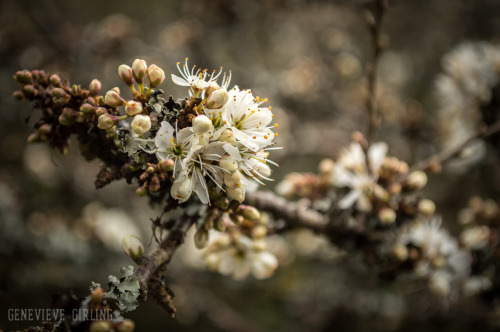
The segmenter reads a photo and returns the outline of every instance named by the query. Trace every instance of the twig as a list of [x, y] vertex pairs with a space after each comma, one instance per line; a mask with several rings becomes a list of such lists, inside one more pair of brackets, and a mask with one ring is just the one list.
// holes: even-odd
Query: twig
[[376, 91], [377, 79], [377, 70], [379, 61], [384, 48], [384, 46], [381, 38], [382, 24], [385, 12], [388, 5], [388, 0], [375, 0], [372, 9], [367, 12], [366, 19], [370, 31], [373, 50], [373, 57], [371, 62], [367, 66], [367, 83], [368, 93], [366, 101], [366, 106], [368, 114], [369, 120], [367, 132], [367, 139], [370, 144], [374, 140], [380, 121], [379, 115], [377, 109]]
[[143, 257], [140, 264], [132, 277], [137, 279], [141, 286], [141, 299], [145, 301], [148, 294], [148, 287], [151, 286], [150, 281], [158, 279], [154, 276], [159, 273], [163, 273], [173, 254], [180, 245], [184, 242], [185, 234], [194, 223], [196, 218], [183, 215], [177, 220], [176, 220], [167, 237], [161, 242], [159, 246], [146, 256]]
[[325, 232], [328, 222], [328, 217], [325, 215], [308, 208], [305, 206], [298, 203], [289, 202], [269, 191], [258, 191], [258, 192], [247, 194], [245, 200], [246, 204], [254, 206], [260, 210], [268, 212], [275, 216], [278, 219], [284, 219], [287, 224], [287, 228], [303, 227], [312, 229], [317, 232]]
[[441, 165], [446, 162], [460, 154], [465, 147], [470, 143], [475, 140], [479, 138], [486, 138], [494, 135], [500, 132], [500, 121], [499, 121], [488, 127], [482, 125], [476, 134], [470, 137], [465, 140], [460, 144], [448, 150], [443, 151], [437, 154], [417, 163], [411, 168], [409, 173], [419, 170], [426, 171], [430, 169], [436, 165]]

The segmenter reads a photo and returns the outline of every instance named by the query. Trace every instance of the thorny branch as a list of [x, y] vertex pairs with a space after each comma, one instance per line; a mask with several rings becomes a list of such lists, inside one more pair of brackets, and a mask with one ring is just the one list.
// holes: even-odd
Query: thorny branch
[[379, 115], [377, 109], [376, 91], [377, 79], [377, 68], [382, 53], [384, 49], [384, 45], [381, 36], [383, 19], [388, 5], [388, 0], [375, 0], [371, 9], [366, 12], [366, 19], [370, 32], [373, 51], [372, 60], [367, 66], [367, 85], [368, 93], [366, 101], [366, 105], [369, 121], [367, 132], [367, 138], [369, 143], [372, 142], [376, 134], [380, 121]]

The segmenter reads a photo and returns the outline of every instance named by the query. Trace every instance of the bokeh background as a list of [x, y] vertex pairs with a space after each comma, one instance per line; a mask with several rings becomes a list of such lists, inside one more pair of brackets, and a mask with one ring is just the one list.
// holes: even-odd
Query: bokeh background
[[[86, 87], [93, 78], [101, 79], [104, 91], [120, 85], [116, 67], [140, 57], [163, 68], [168, 77], [162, 86], [166, 93], [182, 99], [187, 91], [169, 81], [168, 76], [176, 72], [175, 63], [189, 57], [191, 63], [211, 70], [221, 66], [232, 71], [234, 84], [253, 90], [255, 96], [268, 97], [280, 127], [278, 142], [287, 149], [272, 154], [281, 167], [273, 173], [278, 182], [289, 171], [315, 172], [321, 158], [334, 157], [356, 129], [364, 131], [368, 123], [363, 101], [366, 95], [364, 72], [371, 53], [369, 36], [363, 16], [364, 1], [257, 0], [127, 1], [2, 0], [0, 4], [0, 258], [0, 329], [25, 329], [30, 322], [7, 322], [7, 308], [49, 308], [52, 295], [71, 291], [83, 298], [91, 281], [106, 284], [106, 277], [132, 262], [122, 253], [121, 238], [129, 233], [139, 236], [147, 246], [151, 241], [150, 218], [157, 217], [160, 207], [151, 207], [122, 181], [95, 191], [93, 182], [100, 166], [98, 162], [87, 163], [79, 154], [75, 144], [66, 157], [42, 144], [25, 144], [36, 113], [29, 104], [15, 102], [11, 96], [17, 87], [11, 75], [20, 69], [44, 69]], [[475, 311], [488, 310], [478, 305], [455, 305], [418, 295], [419, 290], [380, 282], [358, 256], [340, 252], [324, 240], [304, 230], [270, 240], [281, 266], [273, 278], [265, 281], [236, 281], [205, 271], [189, 241], [169, 267], [170, 286], [176, 294], [177, 316], [174, 320], [151, 301], [130, 314], [140, 331], [172, 330], [181, 331], [312, 331], [411, 330], [461, 331], [490, 327], [492, 323], [476, 319]], [[378, 96], [384, 120], [378, 137], [390, 144], [390, 153], [412, 164], [442, 148], [435, 83], [442, 68], [442, 57], [455, 46], [466, 41], [499, 42], [500, 2], [493, 0], [461, 1], [437, 0], [391, 1], [384, 28], [389, 47], [381, 59]], [[497, 154], [486, 152], [486, 159], [466, 169], [432, 176], [425, 194], [436, 202], [448, 228], [455, 230], [457, 214], [472, 195], [495, 198], [500, 196], [500, 179]]]

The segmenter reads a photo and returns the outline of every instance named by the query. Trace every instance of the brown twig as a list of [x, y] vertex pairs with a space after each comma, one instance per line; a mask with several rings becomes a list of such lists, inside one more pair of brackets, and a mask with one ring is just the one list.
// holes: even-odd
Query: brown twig
[[367, 138], [369, 143], [373, 142], [380, 122], [380, 118], [377, 109], [376, 91], [377, 81], [377, 70], [380, 58], [384, 48], [381, 36], [383, 19], [388, 5], [388, 0], [375, 0], [371, 9], [366, 12], [366, 21], [370, 31], [373, 51], [372, 60], [367, 65], [367, 86], [368, 92], [366, 102], [366, 107], [368, 114], [369, 120], [367, 132]]
[[[163, 273], [173, 254], [180, 245], [184, 242], [185, 234], [194, 223], [196, 218], [184, 215], [175, 221], [173, 226], [169, 229], [169, 233], [165, 239], [159, 244], [159, 246], [146, 256], [142, 257], [140, 264], [132, 277], [137, 279], [141, 286], [141, 299], [145, 301], [148, 294], [148, 289], [157, 284], [158, 284], [156, 274]], [[158, 287], [152, 287], [155, 289]]]
[[417, 163], [411, 168], [409, 173], [419, 170], [426, 171], [432, 168], [437, 165], [441, 165], [459, 155], [468, 144], [477, 139], [482, 138], [486, 138], [494, 135], [500, 132], [500, 121], [499, 121], [487, 127], [483, 125], [479, 128], [477, 133], [463, 141], [462, 143], [448, 150], [443, 151], [437, 154]]

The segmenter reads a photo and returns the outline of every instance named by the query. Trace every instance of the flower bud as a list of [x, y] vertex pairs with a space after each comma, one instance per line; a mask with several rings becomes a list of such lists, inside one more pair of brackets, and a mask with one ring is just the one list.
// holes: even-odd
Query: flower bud
[[21, 101], [25, 99], [26, 98], [25, 94], [21, 91], [16, 91], [13, 93], [13, 97], [17, 100], [20, 100]]
[[54, 97], [61, 98], [65, 98], [69, 95], [63, 89], [59, 88], [53, 88], [52, 90], [52, 94]]
[[427, 183], [427, 176], [425, 172], [421, 171], [414, 171], [408, 175], [408, 177], [406, 180], [406, 186], [413, 190], [418, 190], [424, 188]]
[[236, 224], [239, 225], [244, 222], [244, 217], [238, 214], [232, 213], [229, 215], [230, 219]]
[[95, 113], [98, 117], [102, 115], [107, 113], [107, 110], [103, 107], [98, 107], [95, 112]]
[[107, 321], [99, 320], [98, 321], [94, 321], [90, 326], [89, 332], [107, 332], [111, 331], [112, 327], [111, 323]]
[[51, 77], [50, 75], [49, 81], [52, 86], [60, 88], [61, 86], [61, 79], [59, 75], [55, 74], [54, 73]]
[[144, 247], [141, 241], [136, 237], [132, 235], [126, 235], [122, 240], [122, 247], [126, 255], [127, 255], [133, 259], [134, 261], [138, 261], [139, 259], [143, 257], [144, 251]]
[[225, 197], [221, 196], [215, 201], [214, 205], [218, 208], [222, 210], [227, 210], [229, 206], [229, 200]]
[[220, 217], [216, 217], [214, 223], [214, 227], [217, 231], [224, 232], [226, 228], [226, 226], [224, 220]]
[[140, 59], [136, 59], [133, 63], [132, 65], [133, 75], [135, 79], [138, 83], [142, 83], [147, 71], [147, 65], [145, 61]]
[[259, 174], [265, 177], [270, 177], [272, 173], [272, 171], [268, 165], [266, 163], [262, 162], [257, 162], [253, 170]]
[[153, 64], [148, 68], [147, 73], [150, 84], [152, 88], [159, 86], [164, 80], [165, 79], [165, 75], [163, 70], [157, 66]]
[[161, 171], [166, 172], [172, 171], [174, 169], [175, 161], [171, 159], [166, 159], [158, 162], [158, 167]]
[[236, 145], [236, 139], [232, 130], [226, 128], [219, 138], [219, 141], [223, 142], [228, 143], [234, 146]]
[[227, 188], [227, 193], [230, 198], [239, 202], [243, 202], [243, 201], [245, 197], [245, 190], [243, 186], [239, 186], [241, 187], [231, 188]]
[[123, 105], [125, 102], [116, 91], [112, 90], [111, 90], [107, 92], [105, 96], [105, 103], [110, 106], [113, 107], [117, 107]]
[[89, 85], [89, 92], [91, 96], [97, 96], [99, 93], [102, 87], [102, 85], [100, 81], [96, 79], [93, 79]]
[[151, 121], [149, 116], [145, 115], [136, 115], [132, 121], [131, 126], [131, 127], [135, 134], [141, 135], [149, 131], [151, 127]]
[[121, 93], [120, 88], [119, 87], [115, 87], [113, 88], [109, 91], [113, 91], [116, 92], [119, 96]]
[[80, 108], [80, 112], [87, 114], [89, 114], [93, 112], [94, 110], [94, 106], [90, 105], [92, 104], [85, 103], [83, 104], [82, 104]]
[[125, 106], [125, 111], [128, 116], [133, 116], [142, 113], [143, 109], [142, 103], [134, 100], [131, 100], [127, 102]]
[[109, 114], [106, 113], [98, 117], [98, 124], [97, 126], [98, 128], [106, 130], [111, 128], [116, 125], [115, 118], [115, 117]]
[[225, 89], [219, 89], [209, 94], [207, 99], [206, 102], [206, 107], [209, 109], [219, 109], [225, 105], [229, 99], [229, 95]]
[[450, 292], [450, 284], [449, 282], [443, 275], [435, 273], [431, 278], [429, 281], [429, 287], [430, 291], [436, 295], [441, 296], [447, 296]]
[[31, 84], [33, 83], [33, 79], [32, 74], [31, 72], [27, 70], [22, 70], [24, 71], [18, 71], [13, 77], [18, 83], [25, 84]]
[[72, 125], [75, 121], [79, 113], [69, 108], [64, 108], [61, 115], [59, 117], [59, 123], [64, 126], [68, 126]]
[[257, 221], [259, 220], [261, 216], [260, 213], [255, 207], [246, 205], [240, 205], [237, 212], [243, 216], [246, 219], [253, 221]]
[[103, 289], [100, 287], [96, 287], [98, 288], [93, 289], [90, 296], [90, 305], [94, 307], [101, 304], [101, 303], [103, 299]]
[[27, 97], [32, 97], [36, 96], [38, 92], [37, 91], [34, 87], [33, 85], [29, 84], [25, 85], [24, 85], [21, 90]]
[[136, 194], [141, 197], [146, 195], [148, 192], [147, 187], [144, 185], [136, 189]]
[[223, 157], [222, 158], [219, 162], [219, 166], [223, 169], [227, 170], [229, 173], [233, 173], [237, 171], [238, 169], [238, 164], [234, 158], [228, 155], [227, 155]]
[[224, 173], [223, 177], [225, 185], [229, 188], [236, 188], [241, 187], [241, 178], [242, 176], [240, 172], [239, 171], [236, 171], [232, 174]]
[[193, 120], [193, 129], [196, 134], [203, 134], [207, 132], [211, 129], [212, 125], [212, 121], [205, 115], [197, 115]]
[[206, 88], [205, 93], [208, 96], [213, 93], [213, 92], [218, 90], [221, 89], [217, 82], [213, 81], [211, 82], [210, 82], [208, 87]]
[[389, 225], [394, 223], [396, 219], [396, 215], [395, 211], [389, 208], [383, 208], [378, 212], [378, 216], [380, 220], [380, 222], [384, 225]]
[[178, 181], [174, 181], [171, 188], [171, 196], [176, 199], [181, 203], [187, 201], [191, 195], [192, 191], [192, 181], [190, 177], [189, 176], [185, 176], [182, 180]]
[[203, 249], [208, 243], [209, 238], [209, 234], [208, 231], [203, 228], [199, 228], [201, 229], [198, 229], [194, 236], [194, 238], [195, 246], [199, 249]]
[[126, 319], [116, 325], [115, 327], [115, 331], [118, 332], [133, 332], [135, 328], [135, 324], [132, 320], [128, 319]]
[[123, 64], [118, 67], [118, 74], [121, 80], [129, 87], [133, 85], [134, 81], [133, 73], [132, 68], [124, 64]]
[[252, 237], [255, 238], [264, 238], [267, 234], [267, 227], [263, 225], [259, 225], [255, 227], [254, 227], [252, 231]]
[[405, 261], [408, 257], [409, 254], [406, 246], [399, 244], [392, 249], [392, 253], [396, 259], [397, 259], [400, 261]]
[[434, 202], [428, 199], [422, 199], [418, 204], [418, 211], [422, 214], [429, 216], [434, 214], [436, 209], [436, 206]]

